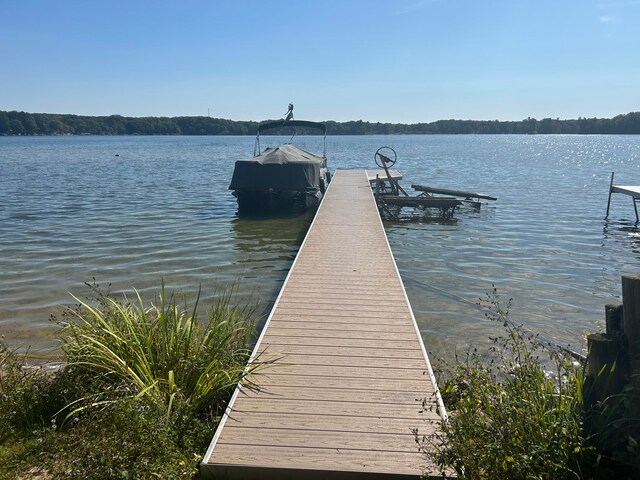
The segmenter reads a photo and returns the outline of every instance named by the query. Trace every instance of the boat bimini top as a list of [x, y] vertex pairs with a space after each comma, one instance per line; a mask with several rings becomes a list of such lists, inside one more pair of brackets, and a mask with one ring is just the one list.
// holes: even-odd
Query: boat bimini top
[[[283, 128], [298, 127], [313, 128], [322, 131], [324, 137], [323, 140], [323, 147], [322, 158], [326, 158], [326, 144], [327, 128], [325, 124], [318, 122], [299, 120], [290, 120], [286, 121], [280, 120], [278, 121], [268, 122], [260, 124], [257, 131], [257, 134], [254, 146], [254, 156], [258, 156], [260, 153], [260, 134], [268, 130], [285, 129]], [[291, 139], [296, 135], [295, 129]]]

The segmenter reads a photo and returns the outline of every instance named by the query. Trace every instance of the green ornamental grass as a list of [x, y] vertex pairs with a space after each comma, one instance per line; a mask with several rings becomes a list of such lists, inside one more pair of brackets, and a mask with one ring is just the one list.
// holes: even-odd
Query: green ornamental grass
[[64, 327], [66, 334], [62, 349], [69, 366], [77, 368], [89, 375], [98, 376], [104, 388], [68, 405], [68, 417], [86, 408], [107, 404], [124, 396], [143, 400], [164, 411], [167, 417], [171, 417], [176, 408], [185, 409], [196, 415], [220, 408], [222, 400], [228, 397], [229, 391], [260, 365], [256, 361], [249, 367], [245, 367], [250, 353], [248, 347], [254, 328], [252, 320], [253, 308], [233, 304], [233, 289], [217, 293], [204, 320], [200, 319], [198, 313], [199, 294], [193, 309], [180, 308], [174, 293], [167, 295], [163, 284], [156, 304], [145, 307], [139, 292], [135, 291], [135, 300], [131, 301], [126, 296], [121, 300], [96, 290], [98, 294], [98, 306], [76, 299], [79, 307], [69, 310]]
[[0, 338], [0, 480], [27, 478], [82, 480], [95, 479], [194, 479], [197, 475], [198, 463], [212, 437], [220, 417], [237, 383], [252, 387], [246, 376], [260, 367], [257, 361], [247, 367], [254, 330], [254, 308], [235, 304], [234, 288], [215, 291], [205, 315], [198, 315], [199, 301], [191, 309], [173, 293], [167, 294], [163, 286], [155, 302], [146, 307], [137, 291], [131, 299], [104, 294], [96, 284], [90, 285], [95, 297], [66, 310], [62, 319], [62, 358], [58, 368], [28, 367], [28, 356], [8, 349]]

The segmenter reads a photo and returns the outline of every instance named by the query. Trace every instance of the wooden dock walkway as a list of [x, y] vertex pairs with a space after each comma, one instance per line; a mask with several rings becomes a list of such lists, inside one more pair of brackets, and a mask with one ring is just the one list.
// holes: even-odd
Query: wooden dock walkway
[[[261, 391], [236, 390], [201, 465], [201, 472], [205, 478], [238, 479], [303, 479], [419, 478], [426, 465], [424, 457], [419, 453], [411, 429], [418, 427], [421, 434], [432, 433], [444, 411], [425, 349], [385, 234], [365, 170], [341, 170], [335, 174], [254, 350], [259, 361], [279, 359], [251, 377]], [[423, 398], [430, 399], [432, 410], [421, 413]]]

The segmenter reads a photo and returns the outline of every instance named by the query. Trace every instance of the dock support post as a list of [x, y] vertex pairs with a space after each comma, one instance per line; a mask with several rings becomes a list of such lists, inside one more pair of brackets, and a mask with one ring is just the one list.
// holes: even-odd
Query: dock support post
[[628, 342], [629, 358], [632, 369], [640, 370], [640, 275], [633, 275], [627, 274], [622, 276], [623, 312], [623, 329]]
[[611, 176], [609, 192], [608, 198], [608, 202], [606, 214], [605, 219], [608, 218], [610, 209], [610, 204], [611, 200], [613, 183], [614, 179], [614, 172], [612, 172]]
[[623, 322], [623, 305], [619, 304], [606, 304], [605, 307], [606, 333], [621, 337], [624, 333]]
[[629, 380], [629, 375], [634, 372], [640, 372], [640, 275], [624, 274], [622, 278], [622, 285], [623, 305], [605, 305], [606, 333], [602, 333], [587, 335], [588, 347], [587, 368], [585, 382], [585, 406], [589, 408], [622, 390]]
[[587, 345], [588, 349], [587, 366], [584, 388], [585, 407], [589, 409], [606, 398], [621, 391], [625, 383], [627, 368], [624, 338], [605, 333], [596, 333], [587, 336]]

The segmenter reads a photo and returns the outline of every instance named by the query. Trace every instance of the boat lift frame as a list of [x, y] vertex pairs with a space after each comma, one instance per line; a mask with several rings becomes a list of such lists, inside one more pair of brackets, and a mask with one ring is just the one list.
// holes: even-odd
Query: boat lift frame
[[[389, 172], [389, 167], [394, 165], [397, 159], [397, 153], [390, 147], [384, 146], [375, 151], [374, 158], [376, 164], [384, 169], [386, 179], [376, 175], [374, 195], [380, 212], [386, 214], [387, 218], [399, 219], [399, 211], [404, 207], [408, 207], [420, 210], [425, 213], [427, 209], [434, 208], [439, 210], [441, 218], [448, 219], [452, 217], [457, 207], [463, 203], [459, 200], [451, 197], [435, 197], [427, 195], [410, 196], [400, 185], [397, 179]], [[386, 149], [393, 153], [394, 157], [393, 159], [382, 153], [380, 153]], [[398, 209], [397, 213], [393, 211], [392, 206]]]

